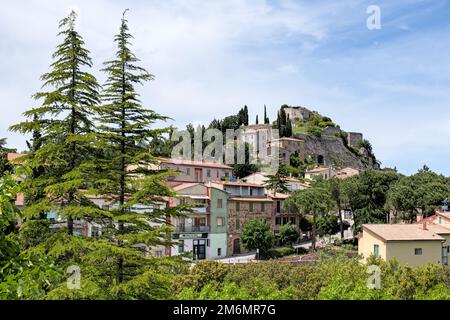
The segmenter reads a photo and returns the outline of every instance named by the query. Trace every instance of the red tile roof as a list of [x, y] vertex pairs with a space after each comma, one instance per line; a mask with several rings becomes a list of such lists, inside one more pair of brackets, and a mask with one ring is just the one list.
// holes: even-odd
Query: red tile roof
[[166, 163], [178, 165], [184, 165], [202, 167], [212, 168], [227, 169], [232, 170], [232, 167], [222, 163], [211, 162], [197, 161], [179, 159], [165, 158], [159, 158], [160, 162], [162, 163]]
[[259, 184], [253, 183], [244, 182], [238, 181], [214, 181], [214, 183], [226, 185], [237, 186], [242, 186], [255, 187], [264, 188], [264, 186]]
[[17, 153], [8, 153], [7, 155], [7, 159], [8, 161], [12, 161], [23, 156], [23, 154]]

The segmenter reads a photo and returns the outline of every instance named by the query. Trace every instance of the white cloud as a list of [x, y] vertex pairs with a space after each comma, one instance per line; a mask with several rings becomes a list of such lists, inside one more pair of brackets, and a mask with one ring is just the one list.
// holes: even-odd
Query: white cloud
[[[114, 55], [112, 40], [118, 29], [122, 11], [130, 7], [127, 16], [134, 39], [134, 48], [144, 67], [156, 75], [156, 79], [140, 90], [144, 104], [175, 119], [175, 124], [180, 126], [190, 122], [208, 124], [210, 120], [232, 114], [245, 104], [249, 106], [250, 118], [253, 122], [256, 114], [262, 115], [264, 103], [268, 108], [269, 115], [273, 120], [277, 108], [283, 103], [307, 106], [329, 115], [347, 130], [362, 131], [372, 142], [378, 157], [390, 163], [399, 159], [399, 167], [408, 170], [412, 162], [405, 158], [405, 150], [417, 157], [416, 140], [423, 146], [437, 146], [440, 139], [450, 141], [450, 132], [438, 123], [440, 118], [449, 118], [448, 105], [450, 98], [445, 89], [450, 79], [450, 58], [443, 54], [448, 51], [450, 45], [438, 40], [444, 38], [445, 30], [440, 33], [417, 33], [410, 19], [414, 12], [391, 21], [384, 20], [381, 33], [367, 33], [365, 26], [367, 4], [356, 0], [314, 2], [287, 0], [274, 1], [254, 0], [188, 1], [182, 0], [160, 1], [129, 1], [122, 3], [104, 0], [94, 1], [36, 1], [6, 2], [0, 15], [0, 59], [7, 62], [0, 65], [0, 98], [2, 115], [0, 119], [0, 136], [7, 136], [11, 145], [24, 148], [24, 138], [7, 132], [5, 128], [21, 119], [20, 114], [34, 104], [30, 96], [40, 88], [39, 76], [48, 70], [52, 53], [59, 40], [55, 37], [59, 20], [65, 16], [69, 7], [75, 7], [80, 15], [80, 30], [92, 55], [97, 71], [103, 62]], [[407, 25], [411, 32], [401, 32], [405, 37], [390, 41], [381, 35]], [[383, 1], [381, 5], [383, 18], [401, 5]], [[423, 126], [424, 116], [434, 117], [435, 127], [429, 121]], [[103, 82], [104, 76], [96, 71], [99, 80]], [[376, 48], [369, 44], [378, 42]]]

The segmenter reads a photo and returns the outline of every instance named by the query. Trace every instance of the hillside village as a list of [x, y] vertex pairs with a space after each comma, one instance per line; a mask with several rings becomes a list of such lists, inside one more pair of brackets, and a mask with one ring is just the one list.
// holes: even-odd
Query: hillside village
[[[316, 241], [317, 234], [313, 233], [311, 216], [285, 206], [285, 202], [292, 193], [313, 188], [318, 184], [334, 180], [342, 181], [354, 177], [367, 170], [357, 156], [358, 162], [354, 166], [342, 167], [331, 161], [333, 151], [317, 154], [317, 149], [306, 151], [305, 140], [294, 134], [292, 137], [283, 137], [269, 141], [268, 148], [274, 143], [279, 143], [279, 155], [282, 166], [292, 166], [291, 160], [293, 155], [304, 161], [308, 158], [313, 159], [302, 175], [287, 171], [279, 177], [284, 191], [270, 185], [270, 177], [262, 172], [253, 172], [243, 177], [236, 177], [234, 167], [222, 163], [166, 158], [160, 157], [152, 169], [159, 170], [168, 170], [174, 173], [168, 177], [167, 183], [176, 195], [172, 197], [166, 197], [158, 203], [158, 207], [176, 207], [182, 205], [192, 206], [191, 211], [182, 217], [172, 218], [167, 222], [173, 229], [169, 236], [175, 245], [142, 246], [142, 250], [155, 257], [178, 256], [186, 256], [195, 261], [207, 259], [229, 261], [250, 261], [256, 257], [253, 251], [242, 244], [241, 235], [247, 223], [253, 220], [261, 220], [265, 222], [275, 239], [280, 239], [280, 230], [284, 227], [292, 227], [290, 244], [297, 248], [310, 249], [312, 237]], [[435, 211], [434, 215], [424, 218], [422, 214], [417, 213], [417, 223], [408, 222], [395, 225], [371, 224], [362, 224], [359, 230], [354, 227], [352, 210], [343, 206], [337, 214], [338, 219], [345, 229], [340, 231], [337, 226], [331, 231], [325, 231], [338, 238], [358, 244], [358, 252], [366, 259], [372, 255], [379, 256], [387, 260], [394, 258], [401, 262], [413, 265], [420, 265], [426, 262], [448, 263], [449, 246], [446, 237], [450, 235], [450, 214], [447, 206], [443, 206], [441, 211]], [[78, 219], [74, 221], [74, 234], [87, 237], [100, 237], [104, 226], [100, 223]], [[276, 124], [250, 125], [244, 127], [243, 139], [251, 144], [260, 134], [267, 135]], [[308, 109], [299, 107], [293, 108], [283, 108], [289, 120], [292, 116], [294, 130], [312, 113]], [[362, 145], [362, 133], [348, 133], [345, 145], [355, 150], [359, 146], [361, 150], [360, 156], [364, 154]], [[108, 197], [91, 195], [89, 199], [102, 209], [111, 210], [114, 206]], [[53, 224], [53, 228], [60, 228], [65, 220], [56, 213], [48, 213], [47, 217]], [[335, 139], [341, 142], [342, 130], [334, 127], [326, 127], [322, 130], [328, 134], [333, 131]], [[24, 154], [8, 153], [7, 159], [13, 166]], [[25, 196], [19, 193], [16, 197], [16, 204], [19, 209], [25, 206]], [[332, 138], [324, 133], [317, 140]], [[402, 241], [400, 247], [396, 249], [398, 241]], [[161, 224], [153, 220], [152, 225]], [[277, 240], [278, 246], [284, 244]], [[307, 132], [303, 136], [311, 136]], [[138, 205], [134, 210], [139, 211]]]
[[[247, 105], [234, 115], [212, 120], [208, 126], [186, 126], [187, 150], [206, 151], [204, 132], [212, 128], [222, 136], [230, 129], [240, 131], [241, 141], [232, 141], [232, 148], [243, 146], [244, 162], [209, 161], [192, 156], [172, 157], [172, 151], [179, 141], [174, 127], [156, 127], [155, 123], [164, 122], [169, 118], [143, 106], [134, 86], [153, 79], [132, 53], [125, 9], [113, 44], [117, 51], [112, 61], [105, 62], [106, 83], [101, 87], [89, 71], [93, 66], [75, 25], [77, 14], [72, 11], [60, 24], [62, 43], [57, 49], [48, 73], [43, 76], [45, 90], [34, 95], [36, 106], [31, 108], [9, 130], [26, 138], [27, 149], [19, 152], [0, 138], [0, 299], [99, 299], [103, 300], [176, 299], [337, 299], [418, 299], [430, 296], [450, 299], [450, 270], [447, 265], [450, 248], [450, 178], [435, 172], [425, 165], [409, 176], [381, 166], [369, 141], [359, 132], [347, 132], [330, 118], [306, 107], [283, 105], [276, 111], [276, 119], [269, 119], [265, 105], [261, 124], [258, 115], [251, 124]], [[387, 280], [379, 291], [367, 286], [367, 275], [372, 266], [379, 268]], [[254, 153], [262, 160], [276, 160], [277, 170], [270, 173], [261, 162], [251, 163], [249, 155]], [[81, 276], [73, 287], [66, 279]]]

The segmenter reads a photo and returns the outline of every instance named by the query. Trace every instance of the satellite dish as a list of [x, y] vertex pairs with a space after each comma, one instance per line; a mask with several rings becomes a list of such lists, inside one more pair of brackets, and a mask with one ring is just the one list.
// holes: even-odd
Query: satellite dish
[[190, 218], [187, 219], [188, 224], [191, 224], [192, 223], [192, 219]]

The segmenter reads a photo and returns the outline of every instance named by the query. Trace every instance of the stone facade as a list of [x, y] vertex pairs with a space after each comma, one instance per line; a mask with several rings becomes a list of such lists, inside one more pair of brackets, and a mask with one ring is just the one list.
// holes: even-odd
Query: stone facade
[[296, 121], [301, 120], [306, 121], [310, 118], [311, 114], [311, 111], [306, 108], [298, 106], [296, 107], [288, 107], [284, 109], [285, 112], [288, 117], [289, 115], [289, 119], [290, 119], [295, 122]]
[[298, 151], [300, 160], [305, 160], [305, 149], [304, 140], [300, 139], [285, 137], [284, 137], [270, 141], [269, 145], [269, 149], [268, 153], [271, 155], [272, 148], [275, 144], [278, 148], [281, 161], [284, 163], [289, 164], [291, 155]]
[[278, 194], [269, 194], [269, 196], [273, 201], [272, 208], [272, 212], [271, 227], [274, 232], [277, 233], [281, 226], [285, 224], [290, 223], [295, 226], [299, 229], [300, 219], [299, 215], [295, 213], [287, 212], [284, 207], [284, 202], [288, 195], [276, 193]]
[[267, 197], [254, 197], [250, 198], [244, 197], [231, 197], [228, 201], [228, 233], [227, 250], [229, 255], [237, 254], [247, 252], [247, 251], [243, 246], [240, 240], [240, 235], [246, 223], [252, 219], [264, 219], [270, 226], [272, 221], [273, 200]]
[[362, 133], [352, 132], [348, 132], [347, 137], [347, 142], [349, 146], [356, 148], [363, 139], [363, 135]]
[[242, 134], [242, 138], [244, 142], [250, 144], [250, 152], [255, 155], [258, 153], [262, 156], [269, 155], [269, 147], [267, 143], [273, 139], [273, 131], [272, 133], [273, 128], [271, 124], [259, 124], [257, 125], [250, 125], [243, 128]]
[[341, 132], [340, 128], [338, 127], [327, 127], [322, 130], [322, 135], [325, 136], [338, 136]]
[[199, 182], [204, 183], [209, 181], [218, 180], [232, 176], [232, 168], [227, 165], [219, 163], [207, 162], [193, 161], [173, 159], [162, 159], [160, 163], [161, 168], [173, 170], [178, 172], [178, 174], [171, 177], [168, 179], [173, 181], [188, 182]]

